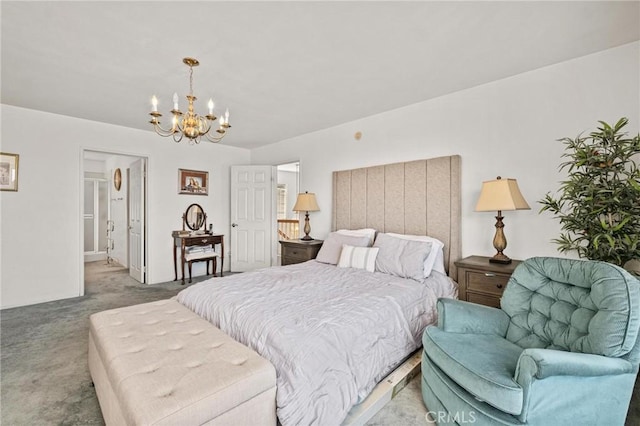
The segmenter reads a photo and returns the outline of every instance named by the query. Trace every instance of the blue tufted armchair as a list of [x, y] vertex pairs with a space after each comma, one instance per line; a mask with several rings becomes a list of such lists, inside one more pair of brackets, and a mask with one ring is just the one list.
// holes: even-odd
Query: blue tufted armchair
[[624, 425], [640, 361], [640, 282], [621, 268], [602, 262], [539, 257], [526, 260], [516, 268], [504, 292], [500, 309], [449, 299], [438, 300], [438, 325], [427, 327], [423, 335], [422, 382], [423, 399], [432, 418], [439, 424], [514, 425]]

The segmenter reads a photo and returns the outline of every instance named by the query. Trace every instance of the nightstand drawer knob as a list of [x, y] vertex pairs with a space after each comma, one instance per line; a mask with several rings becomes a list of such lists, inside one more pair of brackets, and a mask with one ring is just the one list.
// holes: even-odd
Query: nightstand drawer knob
[[493, 273], [485, 273], [484, 275], [487, 277], [494, 277], [497, 276]]
[[502, 284], [498, 284], [497, 287], [498, 288], [500, 289], [504, 286]]

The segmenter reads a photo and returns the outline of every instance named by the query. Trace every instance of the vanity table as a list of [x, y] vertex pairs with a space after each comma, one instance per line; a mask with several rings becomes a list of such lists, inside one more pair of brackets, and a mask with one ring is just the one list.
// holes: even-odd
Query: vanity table
[[[182, 283], [184, 284], [185, 278], [184, 267], [187, 263], [189, 271], [189, 282], [191, 282], [191, 264], [194, 262], [207, 261], [207, 275], [209, 275], [209, 262], [213, 263], [212, 274], [217, 277], [217, 258], [220, 258], [220, 276], [223, 276], [224, 256], [224, 234], [213, 234], [206, 230], [206, 215], [202, 209], [198, 204], [191, 204], [183, 216], [183, 231], [172, 231], [173, 245], [174, 281], [178, 280], [178, 265], [177, 251], [180, 250], [180, 266]], [[197, 252], [194, 254], [188, 254], [189, 248], [199, 247], [203, 247], [210, 246], [215, 250], [211, 252]], [[220, 250], [215, 249], [219, 244]]]

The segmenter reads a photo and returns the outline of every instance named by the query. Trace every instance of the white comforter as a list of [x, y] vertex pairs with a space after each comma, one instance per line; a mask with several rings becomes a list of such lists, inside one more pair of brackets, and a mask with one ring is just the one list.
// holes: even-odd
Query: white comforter
[[438, 297], [456, 297], [457, 285], [445, 276], [436, 272], [422, 283], [385, 274], [335, 266], [310, 261], [302, 264], [271, 268], [209, 280], [189, 287], [178, 294], [177, 300], [208, 320], [236, 340], [252, 348], [274, 365], [277, 372], [277, 415], [282, 425], [339, 425], [345, 418], [352, 406], [364, 399], [380, 380], [421, 344], [421, 336], [425, 326], [436, 321], [436, 301]]

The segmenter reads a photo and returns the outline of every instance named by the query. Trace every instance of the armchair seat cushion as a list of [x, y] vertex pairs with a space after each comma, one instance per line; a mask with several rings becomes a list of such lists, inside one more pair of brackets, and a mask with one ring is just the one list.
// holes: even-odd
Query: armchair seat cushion
[[435, 326], [428, 326], [423, 336], [423, 345], [430, 348], [428, 356], [446, 375], [480, 400], [485, 402], [505, 412], [517, 415], [521, 413], [523, 405], [523, 388], [513, 379], [519, 357], [524, 349], [498, 335], [457, 333], [446, 332]]

